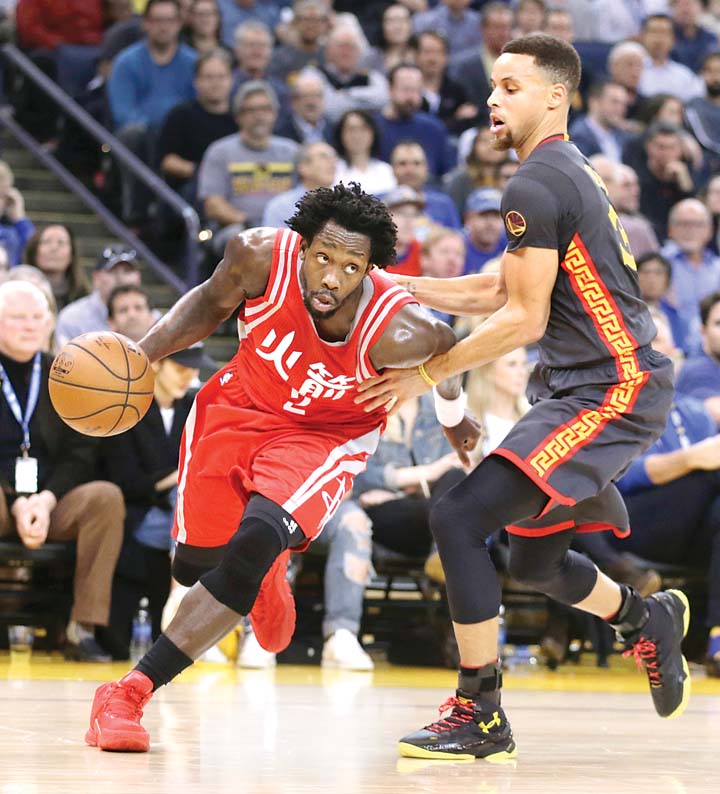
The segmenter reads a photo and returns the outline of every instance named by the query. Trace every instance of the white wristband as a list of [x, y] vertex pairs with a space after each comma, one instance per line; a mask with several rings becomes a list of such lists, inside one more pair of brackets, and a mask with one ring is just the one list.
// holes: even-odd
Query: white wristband
[[448, 399], [444, 398], [438, 393], [437, 388], [433, 388], [435, 410], [438, 421], [445, 427], [454, 427], [461, 423], [465, 415], [465, 410], [467, 401], [465, 392], [461, 391], [460, 395], [454, 399]]

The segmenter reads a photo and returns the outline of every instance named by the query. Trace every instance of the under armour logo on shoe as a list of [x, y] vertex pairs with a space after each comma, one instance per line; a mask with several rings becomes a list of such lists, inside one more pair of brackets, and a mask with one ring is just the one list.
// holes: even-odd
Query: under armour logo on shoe
[[477, 723], [479, 728], [485, 733], [489, 733], [491, 728], [501, 726], [501, 721], [499, 716], [499, 712], [495, 711], [493, 714], [493, 719], [487, 723], [481, 722]]
[[298, 524], [292, 519], [288, 520], [285, 516], [282, 520], [288, 531], [292, 535], [298, 527]]
[[221, 376], [219, 381], [221, 386], [223, 386], [234, 376], [234, 372], [226, 372]]

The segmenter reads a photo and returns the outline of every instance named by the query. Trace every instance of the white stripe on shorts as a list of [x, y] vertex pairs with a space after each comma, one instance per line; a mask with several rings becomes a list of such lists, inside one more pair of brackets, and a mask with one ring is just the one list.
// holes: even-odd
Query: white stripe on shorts
[[185, 423], [185, 452], [183, 470], [178, 484], [176, 508], [176, 520], [178, 527], [178, 532], [177, 541], [181, 543], [185, 543], [187, 539], [187, 533], [184, 521], [184, 493], [186, 485], [190, 460], [192, 456], [192, 444], [194, 435], [196, 416], [196, 398], [193, 402], [192, 406]]

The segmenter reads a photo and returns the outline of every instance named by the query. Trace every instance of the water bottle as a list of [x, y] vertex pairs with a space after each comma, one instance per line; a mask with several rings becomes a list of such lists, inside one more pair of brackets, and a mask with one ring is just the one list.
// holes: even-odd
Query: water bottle
[[507, 631], [505, 617], [505, 609], [503, 605], [500, 605], [498, 616], [498, 661], [502, 664], [506, 654]]
[[140, 600], [138, 609], [133, 619], [132, 630], [132, 634], [130, 646], [130, 658], [133, 663], [137, 663], [149, 650], [152, 645], [152, 621], [148, 610], [149, 602], [147, 597], [144, 597]]

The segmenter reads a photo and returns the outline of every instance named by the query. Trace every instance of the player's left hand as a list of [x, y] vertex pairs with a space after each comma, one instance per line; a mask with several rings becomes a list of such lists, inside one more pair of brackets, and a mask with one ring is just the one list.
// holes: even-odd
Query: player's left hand
[[478, 421], [471, 415], [466, 413], [462, 421], [456, 426], [449, 428], [443, 426], [443, 430], [448, 440], [455, 451], [464, 467], [469, 468], [472, 464], [468, 453], [474, 449], [482, 436], [482, 427]]
[[357, 404], [363, 404], [364, 412], [371, 412], [394, 400], [392, 407], [408, 399], [419, 396], [426, 392], [431, 388], [422, 378], [417, 368], [397, 369], [388, 368], [379, 376], [360, 382], [357, 387], [359, 394], [353, 401]]

